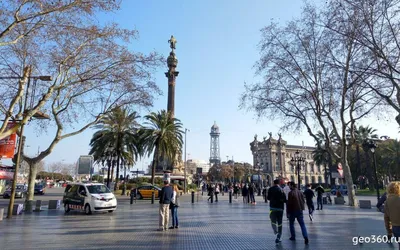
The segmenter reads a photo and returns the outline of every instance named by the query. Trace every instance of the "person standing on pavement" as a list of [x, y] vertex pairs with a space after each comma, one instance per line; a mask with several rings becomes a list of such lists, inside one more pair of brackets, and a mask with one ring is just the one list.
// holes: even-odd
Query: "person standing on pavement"
[[180, 204], [179, 199], [179, 190], [177, 185], [175, 183], [173, 186], [173, 195], [172, 200], [170, 205], [172, 220], [172, 226], [168, 229], [174, 229], [179, 227], [178, 218], [178, 208]]
[[254, 183], [252, 183], [249, 187], [248, 191], [251, 204], [255, 205], [253, 204], [255, 204], [255, 199], [254, 195], [255, 189]]
[[315, 210], [321, 210], [323, 209], [323, 205], [322, 198], [325, 191], [321, 185], [320, 183], [319, 185], [315, 190], [316, 193], [317, 191], [317, 209]]
[[287, 204], [287, 211], [289, 215], [289, 220], [291, 237], [290, 238], [291, 242], [296, 240], [295, 235], [294, 222], [296, 218], [301, 228], [302, 234], [304, 238], [305, 244], [308, 245], [309, 241], [306, 227], [304, 222], [303, 215], [303, 211], [305, 208], [305, 203], [303, 194], [297, 189], [297, 185], [293, 182], [291, 184], [291, 191], [289, 192]]
[[396, 237], [399, 244], [399, 249], [400, 247], [400, 192], [400, 182], [396, 181], [397, 182], [392, 182], [388, 185], [387, 190], [387, 198], [385, 202], [384, 220], [389, 240], [390, 238], [391, 240], [392, 234]]
[[249, 191], [248, 190], [247, 185], [244, 185], [242, 190], [243, 202], [243, 203], [247, 204], [248, 202], [248, 195]]
[[169, 209], [173, 196], [173, 190], [169, 184], [169, 180], [165, 180], [164, 182], [164, 186], [160, 192], [160, 196], [159, 194], [160, 199], [159, 204], [160, 202], [159, 213], [159, 231], [166, 231], [168, 230], [169, 218]]
[[208, 195], [209, 197], [207, 201], [211, 201], [209, 202], [213, 203], [214, 197], [214, 185], [212, 184], [210, 184], [208, 190]]
[[279, 180], [274, 180], [274, 186], [268, 189], [268, 193], [267, 198], [270, 202], [270, 215], [271, 225], [276, 237], [275, 243], [278, 244], [281, 242], [282, 230], [282, 221], [284, 208], [284, 204], [286, 201], [286, 197], [283, 191], [279, 186]]
[[313, 214], [314, 210], [315, 210], [313, 201], [313, 197], [315, 197], [315, 195], [311, 188], [311, 184], [307, 184], [306, 186], [306, 190], [304, 192], [305, 198], [306, 196], [306, 201], [309, 212], [309, 217], [312, 222], [313, 219]]

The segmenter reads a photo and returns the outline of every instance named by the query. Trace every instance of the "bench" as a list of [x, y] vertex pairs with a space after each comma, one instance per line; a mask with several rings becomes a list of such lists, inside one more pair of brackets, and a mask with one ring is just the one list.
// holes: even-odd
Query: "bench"
[[344, 205], [345, 203], [344, 197], [335, 197], [334, 200], [335, 205]]
[[359, 207], [365, 209], [370, 209], [372, 208], [371, 203], [371, 201], [369, 200], [359, 200]]

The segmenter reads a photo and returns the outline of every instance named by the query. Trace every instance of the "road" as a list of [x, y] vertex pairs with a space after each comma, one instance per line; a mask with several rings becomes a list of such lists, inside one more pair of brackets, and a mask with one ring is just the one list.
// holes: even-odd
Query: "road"
[[[64, 188], [46, 188], [46, 193], [43, 195], [36, 195], [34, 196], [34, 200], [42, 200], [42, 205], [48, 205], [48, 201], [51, 200], [62, 200]], [[3, 199], [1, 196], [0, 199], [0, 207], [8, 207], [8, 206], [10, 199]], [[25, 199], [16, 198], [18, 199], [15, 199], [15, 204], [21, 203], [25, 203], [24, 202]]]

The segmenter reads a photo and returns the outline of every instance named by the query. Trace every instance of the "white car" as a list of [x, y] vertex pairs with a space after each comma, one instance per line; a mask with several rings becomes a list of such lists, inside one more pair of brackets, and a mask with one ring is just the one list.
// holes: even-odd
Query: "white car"
[[110, 213], [116, 210], [117, 206], [117, 202], [116, 198], [109, 188], [103, 184], [99, 183], [73, 183], [66, 186], [64, 193], [63, 200], [65, 212], [67, 213], [71, 210], [80, 210], [85, 212], [85, 214], [90, 214], [94, 211], [107, 211]]

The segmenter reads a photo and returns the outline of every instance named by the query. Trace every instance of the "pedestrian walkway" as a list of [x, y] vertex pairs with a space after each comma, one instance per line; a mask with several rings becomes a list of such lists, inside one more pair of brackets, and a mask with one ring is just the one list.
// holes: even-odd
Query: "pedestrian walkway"
[[62, 210], [56, 211], [43, 211], [37, 214], [17, 216], [10, 220], [0, 221], [0, 250], [21, 249], [194, 249], [326, 249], [394, 249], [389, 244], [381, 243], [354, 245], [353, 238], [359, 236], [367, 237], [373, 235], [377, 236], [386, 234], [382, 214], [373, 209], [366, 210], [344, 206], [326, 205], [322, 211], [315, 211], [314, 221], [310, 222], [306, 215], [305, 220], [309, 234], [310, 244], [306, 248], [299, 227], [296, 223], [297, 242], [290, 241], [288, 221], [284, 220], [284, 226], [282, 242], [279, 246], [275, 246], [275, 238], [270, 225], [268, 205], [261, 200], [262, 197], [257, 197], [257, 205], [242, 204], [240, 196], [239, 200], [229, 204], [227, 195], [219, 197], [219, 202], [211, 204], [207, 202], [207, 196], [199, 197], [199, 202], [192, 203], [190, 194], [181, 198], [181, 206], [178, 211], [180, 228], [162, 232], [156, 231], [158, 227], [158, 202], [152, 205], [149, 200], [142, 201], [129, 205], [129, 199], [121, 199], [117, 211], [113, 213], [97, 213], [89, 216], [76, 212], [64, 215]]

